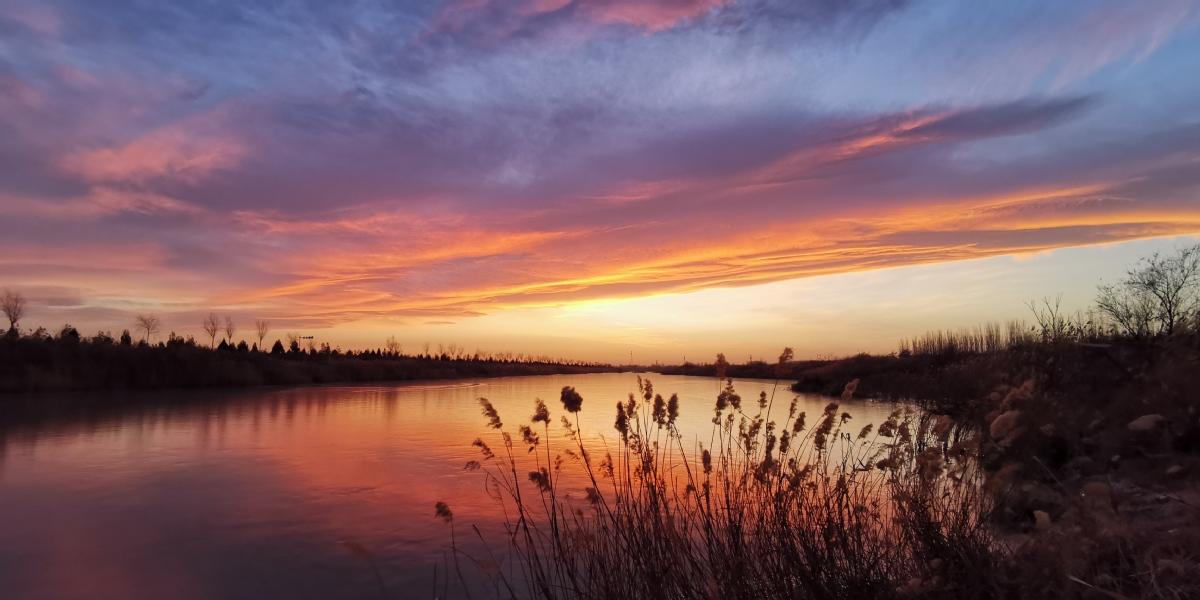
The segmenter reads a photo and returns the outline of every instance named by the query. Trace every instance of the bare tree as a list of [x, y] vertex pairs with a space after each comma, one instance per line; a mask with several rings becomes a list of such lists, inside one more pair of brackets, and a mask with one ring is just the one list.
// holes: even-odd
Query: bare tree
[[1061, 301], [1061, 294], [1052, 300], [1048, 297], [1043, 298], [1040, 305], [1034, 301], [1027, 302], [1027, 306], [1034, 315], [1042, 341], [1059, 341], [1065, 338], [1068, 332], [1068, 319], [1062, 314]]
[[204, 332], [210, 336], [210, 345], [215, 348], [215, 338], [220, 328], [220, 323], [216, 314], [215, 313], [211, 313], [203, 320], [202, 325]]
[[232, 345], [233, 337], [236, 331], [236, 327], [231, 317], [226, 316], [224, 322], [224, 330], [228, 343]]
[[387, 340], [385, 345], [389, 355], [395, 356], [399, 355], [402, 349], [401, 345], [394, 336], [390, 336]]
[[1154, 318], [1155, 308], [1152, 298], [1147, 294], [1140, 293], [1122, 284], [1106, 284], [1099, 286], [1096, 301], [1097, 309], [1106, 316], [1119, 333], [1136, 338], [1148, 337], [1154, 333]]
[[155, 315], [143, 315], [139, 314], [135, 319], [135, 327], [144, 333], [144, 341], [149, 342], [152, 336], [160, 331], [160, 320]]
[[17, 292], [6, 290], [0, 300], [0, 308], [3, 312], [10, 323], [9, 331], [16, 331], [17, 324], [24, 315], [26, 304], [26, 300], [24, 296]]
[[1099, 310], [1113, 321], [1120, 332], [1137, 337], [1152, 335], [1169, 335], [1176, 332], [1178, 328], [1194, 319], [1200, 311], [1200, 244], [1182, 248], [1168, 257], [1157, 253], [1140, 261], [1128, 271], [1125, 279], [1115, 284], [1100, 285], [1096, 301]]
[[266, 320], [258, 319], [260, 320], [255, 320], [255, 327], [257, 336], [259, 341], [258, 346], [261, 351], [263, 348], [263, 342], [270, 329], [270, 323]]

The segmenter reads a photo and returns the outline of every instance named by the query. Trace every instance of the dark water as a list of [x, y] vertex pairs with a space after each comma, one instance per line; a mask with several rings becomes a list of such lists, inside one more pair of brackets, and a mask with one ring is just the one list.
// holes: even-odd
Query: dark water
[[[637, 388], [631, 373], [513, 378], [397, 385], [212, 392], [158, 392], [159, 397], [94, 398], [99, 407], [121, 400], [121, 409], [61, 411], [51, 414], [9, 412], [0, 426], [0, 598], [432, 598], [447, 572], [448, 526], [433, 516], [433, 503], [444, 500], [454, 509], [457, 536], [469, 550], [471, 523], [494, 535], [502, 518], [496, 503], [484, 493], [482, 475], [461, 468], [479, 454], [469, 443], [486, 431], [476, 398], [492, 399], [510, 431], [529, 419], [535, 397], [546, 400], [557, 423], [561, 387], [572, 384], [584, 397], [581, 426], [593, 446], [612, 439], [613, 405]], [[681, 396], [680, 428], [686, 439], [707, 438], [718, 381], [710, 378], [651, 376], [657, 391]], [[847, 408], [858, 424], [881, 421], [891, 407], [856, 402]], [[751, 403], [761, 390], [773, 392], [773, 382], [735, 381], [739, 393]], [[815, 417], [829, 400], [803, 396], [800, 408]], [[776, 392], [776, 411], [784, 412], [793, 395], [781, 384]], [[62, 405], [79, 406], [78, 397]]]

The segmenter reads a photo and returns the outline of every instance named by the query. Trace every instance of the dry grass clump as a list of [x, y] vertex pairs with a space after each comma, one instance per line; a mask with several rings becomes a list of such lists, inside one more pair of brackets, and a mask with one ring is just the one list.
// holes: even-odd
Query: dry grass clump
[[[785, 412], [766, 395], [745, 403], [728, 381], [717, 397], [708, 441], [686, 442], [677, 429], [678, 399], [657, 394], [649, 381], [639, 381], [639, 393], [615, 405], [616, 442], [599, 456], [589, 451], [577, 426], [582, 397], [572, 388], [564, 388], [562, 401], [569, 414], [560, 420], [572, 445], [552, 450], [549, 411], [540, 401], [529, 425], [521, 425], [519, 438], [504, 431], [494, 406], [481, 399], [485, 416], [500, 433], [499, 450], [477, 439], [483, 458], [467, 465], [482, 471], [505, 511], [513, 561], [490, 575], [504, 595], [550, 598], [755, 598], [991, 597], [1001, 593], [998, 547], [987, 525], [991, 500], [982, 483], [976, 438], [947, 418], [928, 417], [901, 408], [879, 425], [856, 426], [835, 400], [816, 416], [798, 412], [795, 400]], [[855, 381], [843, 391], [844, 402], [855, 392]]]

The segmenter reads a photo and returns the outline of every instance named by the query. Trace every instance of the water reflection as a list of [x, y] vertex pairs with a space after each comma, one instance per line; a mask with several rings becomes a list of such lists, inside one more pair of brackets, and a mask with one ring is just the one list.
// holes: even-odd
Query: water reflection
[[[0, 588], [13, 598], [432, 597], [434, 568], [445, 571], [446, 525], [433, 518], [432, 507], [437, 500], [450, 502], [460, 526], [476, 523], [487, 532], [496, 532], [500, 518], [479, 474], [461, 470], [465, 462], [479, 457], [470, 442], [485, 431], [476, 398], [484, 395], [495, 404], [510, 431], [529, 420], [535, 397], [546, 400], [557, 423], [559, 390], [572, 384], [585, 398], [579, 418], [591, 446], [613, 439], [613, 406], [637, 388], [631, 374], [595, 374], [361, 387], [317, 387], [297, 389], [41, 398], [31, 407], [10, 401], [0, 428]], [[678, 424], [686, 443], [698, 437], [707, 440], [718, 381], [706, 378], [651, 376], [658, 391], [680, 394], [681, 414]], [[736, 381], [737, 390], [749, 401], [763, 391], [774, 394], [783, 411], [793, 394], [771, 381]], [[890, 406], [859, 403], [847, 408], [858, 424], [883, 420]], [[800, 408], [818, 414], [828, 399], [805, 397]]]

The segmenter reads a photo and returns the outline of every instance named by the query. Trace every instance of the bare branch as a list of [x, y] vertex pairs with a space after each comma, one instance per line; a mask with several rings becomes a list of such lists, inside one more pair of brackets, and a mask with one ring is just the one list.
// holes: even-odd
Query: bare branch
[[211, 312], [202, 323], [203, 331], [210, 336], [210, 345], [215, 348], [215, 339], [220, 327], [220, 323], [216, 314]]
[[18, 323], [24, 315], [27, 302], [24, 296], [18, 292], [13, 292], [9, 290], [5, 290], [3, 295], [0, 299], [0, 311], [2, 311], [10, 323], [9, 330], [14, 332]]

